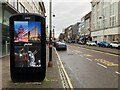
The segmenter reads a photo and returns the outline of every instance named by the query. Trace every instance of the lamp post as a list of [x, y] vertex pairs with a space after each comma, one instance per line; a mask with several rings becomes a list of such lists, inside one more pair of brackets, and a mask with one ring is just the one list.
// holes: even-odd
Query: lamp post
[[50, 0], [49, 5], [49, 27], [50, 31], [49, 34], [50, 32], [49, 37], [49, 58], [48, 67], [52, 67], [53, 66], [52, 59], [52, 0]]

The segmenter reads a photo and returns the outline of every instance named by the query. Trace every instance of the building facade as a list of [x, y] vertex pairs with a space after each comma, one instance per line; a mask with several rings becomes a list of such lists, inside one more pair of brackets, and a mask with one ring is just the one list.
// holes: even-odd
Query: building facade
[[9, 17], [13, 15], [13, 14], [20, 13], [36, 13], [42, 15], [40, 16], [45, 16], [45, 11], [46, 13], [45, 9], [44, 2], [41, 1], [43, 0], [35, 0], [37, 1], [31, 0], [2, 0], [4, 1], [0, 1], [0, 33], [2, 33], [2, 35], [0, 35], [2, 39], [3, 40], [0, 40], [2, 44], [2, 51], [0, 57], [5, 55], [8, 54], [9, 54], [9, 43], [10, 45], [9, 41], [10, 37], [9, 39]]
[[68, 33], [67, 31], [68, 35], [68, 37], [67, 35], [68, 39], [68, 40], [72, 40], [72, 26], [71, 24], [68, 28]]
[[91, 37], [91, 12], [90, 12], [81, 18], [80, 31], [80, 36], [79, 34], [80, 38], [82, 36], [87, 37], [85, 38]]
[[79, 35], [79, 26], [80, 22], [78, 22], [73, 25], [72, 26], [72, 40], [76, 40]]
[[109, 2], [106, 2], [106, 0], [93, 0], [91, 3], [92, 7], [92, 11], [91, 24], [91, 33], [92, 39], [97, 41], [98, 42], [104, 41], [108, 42], [115, 41], [120, 41], [120, 0], [109, 0]]

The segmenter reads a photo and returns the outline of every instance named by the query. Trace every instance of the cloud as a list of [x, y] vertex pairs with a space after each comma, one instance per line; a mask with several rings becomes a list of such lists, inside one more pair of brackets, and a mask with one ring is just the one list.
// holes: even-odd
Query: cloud
[[[81, 18], [85, 15], [91, 11], [91, 0], [82, 0], [84, 1], [78, 0], [51, 0], [53, 1], [52, 5], [53, 7], [53, 11], [51, 11], [55, 14], [55, 18], [53, 18], [53, 24], [55, 27], [56, 36], [60, 35], [58, 34], [61, 33], [63, 29], [72, 24], [74, 24], [78, 22], [80, 22]], [[49, 18], [47, 21], [49, 22]], [[49, 8], [49, 6], [46, 7]], [[49, 13], [46, 14], [49, 15]], [[47, 10], [49, 10], [48, 8]]]

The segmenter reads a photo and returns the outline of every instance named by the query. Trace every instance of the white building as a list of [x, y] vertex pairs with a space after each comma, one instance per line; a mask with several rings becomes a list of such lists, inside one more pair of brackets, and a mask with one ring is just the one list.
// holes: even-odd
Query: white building
[[91, 12], [88, 13], [84, 16], [81, 18], [81, 23], [80, 26], [81, 24], [80, 29], [80, 36], [85, 36], [87, 38], [91, 36]]
[[91, 25], [91, 35], [93, 40], [97, 40], [97, 42], [105, 41], [108, 42], [119, 40], [120, 42], [120, 0], [94, 0], [91, 2], [92, 6], [92, 10]]

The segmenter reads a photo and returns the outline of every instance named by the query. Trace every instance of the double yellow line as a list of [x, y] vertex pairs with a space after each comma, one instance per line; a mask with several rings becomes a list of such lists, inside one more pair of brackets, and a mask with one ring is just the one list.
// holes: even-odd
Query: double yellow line
[[68, 76], [63, 65], [59, 55], [58, 56], [58, 51], [57, 53], [56, 48], [55, 50], [57, 55], [61, 65], [61, 69], [62, 68], [66, 78], [70, 88], [70, 90], [74, 90], [74, 89], [69, 77]]

